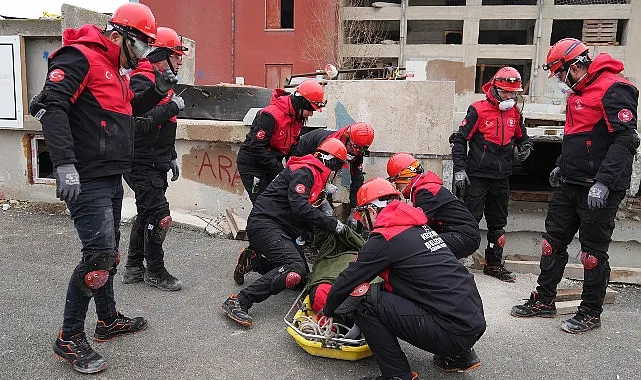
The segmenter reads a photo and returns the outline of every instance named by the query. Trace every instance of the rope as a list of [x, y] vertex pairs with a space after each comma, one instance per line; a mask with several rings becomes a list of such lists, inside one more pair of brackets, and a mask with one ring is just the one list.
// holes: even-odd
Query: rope
[[311, 316], [301, 316], [294, 319], [294, 323], [299, 325], [299, 329], [302, 333], [321, 336], [325, 339], [334, 338], [344, 338], [345, 334], [340, 331], [349, 331], [349, 327], [339, 323], [335, 323], [331, 317], [322, 316], [317, 322], [315, 317]]

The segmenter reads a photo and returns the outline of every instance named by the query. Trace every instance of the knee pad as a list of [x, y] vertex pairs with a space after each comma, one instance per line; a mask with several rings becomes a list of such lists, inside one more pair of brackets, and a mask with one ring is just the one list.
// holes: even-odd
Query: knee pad
[[305, 276], [305, 272], [302, 268], [297, 265], [285, 265], [278, 268], [278, 274], [272, 281], [270, 289], [271, 293], [275, 295], [287, 288], [294, 288], [300, 285], [303, 280]]
[[163, 217], [158, 223], [159, 228], [162, 230], [166, 230], [170, 228], [173, 220], [172, 221], [172, 217], [168, 215], [168, 216]]
[[591, 270], [595, 268], [599, 263], [599, 261], [596, 256], [590, 254], [584, 251], [581, 254], [581, 261], [583, 265], [585, 270]]
[[541, 253], [540, 266], [541, 270], [550, 270], [556, 265], [557, 261], [560, 261], [560, 265], [564, 267], [567, 263], [568, 259], [567, 246], [562, 249], [550, 238], [545, 234], [541, 246]]
[[544, 238], [542, 242], [542, 256], [549, 256], [552, 254], [553, 250], [551, 245], [548, 241], [548, 240]]
[[90, 254], [84, 261], [84, 266], [85, 266], [83, 278], [85, 284], [89, 289], [94, 290], [101, 288], [107, 281], [110, 275], [110, 271], [114, 269], [116, 260], [116, 253], [112, 251], [100, 251]]

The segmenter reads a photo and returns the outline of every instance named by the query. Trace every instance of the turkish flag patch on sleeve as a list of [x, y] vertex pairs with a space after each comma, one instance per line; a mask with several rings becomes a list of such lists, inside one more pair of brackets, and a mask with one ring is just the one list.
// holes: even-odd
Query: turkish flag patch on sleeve
[[633, 116], [632, 112], [630, 110], [626, 109], [623, 109], [619, 111], [617, 115], [618, 119], [623, 122], [628, 122], [632, 120]]
[[63, 70], [59, 69], [53, 69], [49, 74], [49, 80], [51, 80], [53, 82], [59, 82], [63, 80], [65, 76], [65, 74]]
[[302, 194], [304, 193], [306, 189], [305, 185], [301, 184], [298, 184], [297, 186], [296, 184], [295, 191], [298, 193]]
[[262, 140], [265, 138], [265, 131], [263, 130], [259, 130], [256, 134], [257, 139]]

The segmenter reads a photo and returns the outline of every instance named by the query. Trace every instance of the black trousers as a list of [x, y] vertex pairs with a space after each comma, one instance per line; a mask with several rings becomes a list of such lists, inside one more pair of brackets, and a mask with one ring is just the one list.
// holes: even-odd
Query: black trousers
[[[74, 270], [69, 281], [64, 308], [63, 332], [67, 337], [84, 330], [86, 315], [92, 296], [83, 290], [84, 276], [86, 271], [85, 262], [92, 254], [99, 252], [108, 252], [115, 255], [119, 246], [121, 209], [123, 196], [122, 178], [121, 175], [93, 178], [81, 181], [81, 193], [76, 199], [66, 203], [82, 244], [82, 258]], [[113, 274], [111, 274], [106, 284], [102, 287], [91, 292], [94, 299], [98, 318], [103, 321], [116, 315], [116, 302], [114, 297]]]
[[251, 228], [247, 230], [250, 245], [260, 256], [258, 271], [262, 276], [247, 287], [241, 290], [237, 296], [240, 303], [249, 309], [253, 304], [266, 300], [269, 296], [277, 294], [286, 288], [286, 277], [291, 271], [301, 275], [301, 284], [304, 284], [309, 270], [302, 252], [291, 237], [277, 224], [261, 224], [259, 228]]
[[164, 251], [162, 246], [167, 232], [159, 226], [159, 222], [170, 214], [169, 204], [165, 195], [168, 186], [167, 175], [169, 168], [169, 163], [144, 163], [134, 163], [131, 172], [125, 176], [126, 183], [134, 190], [137, 210], [137, 214], [132, 224], [126, 267], [142, 267], [145, 260], [147, 263], [147, 267], [150, 272], [157, 273], [164, 269]]
[[503, 247], [497, 243], [499, 239], [505, 232], [504, 228], [507, 224], [508, 208], [510, 192], [509, 183], [509, 178], [499, 179], [494, 179], [469, 176], [470, 184], [464, 196], [464, 202], [476, 220], [480, 222], [484, 214], [486, 221], [488, 230], [487, 235], [488, 246], [485, 252], [485, 258], [488, 265], [500, 265], [502, 261]]
[[424, 308], [412, 301], [389, 292], [381, 290], [377, 292], [370, 289], [361, 305], [356, 311], [356, 323], [362, 330], [369, 346], [384, 378], [397, 376], [402, 379], [411, 379], [412, 372], [406, 356], [401, 349], [398, 339], [405, 341], [416, 347], [435, 354], [449, 356], [458, 354], [472, 347], [484, 332], [470, 335], [455, 334], [441, 328], [438, 322], [439, 317], [430, 310]]
[[608, 198], [606, 207], [599, 209], [589, 210], [587, 206], [587, 198], [589, 187], [580, 185], [562, 184], [561, 188], [554, 193], [550, 202], [545, 223], [546, 232], [543, 236], [551, 246], [551, 250], [543, 250], [540, 263], [541, 272], [538, 278], [538, 285], [537, 290], [539, 299], [544, 302], [548, 302], [554, 299], [556, 295], [556, 288], [561, 279], [568, 260], [567, 248], [578, 230], [581, 251], [596, 258], [598, 262], [594, 268], [590, 269], [584, 268], [584, 279], [581, 305], [588, 308], [594, 316], [600, 315], [610, 275], [609, 257], [607, 253], [615, 225], [614, 220], [619, 205], [625, 194], [625, 191], [611, 191]]

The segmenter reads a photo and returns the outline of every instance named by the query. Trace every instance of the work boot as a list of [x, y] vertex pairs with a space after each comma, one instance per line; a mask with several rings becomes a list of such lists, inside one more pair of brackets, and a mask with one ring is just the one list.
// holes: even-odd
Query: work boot
[[178, 291], [182, 289], [182, 282], [175, 277], [170, 274], [164, 267], [160, 272], [156, 273], [151, 273], [148, 268], [144, 274], [144, 281], [149, 285], [157, 288], [164, 291]]
[[123, 284], [128, 284], [140, 282], [144, 281], [145, 266], [139, 267], [125, 267], [125, 270], [123, 274], [122, 280]]
[[516, 277], [512, 272], [508, 270], [501, 264], [494, 265], [490, 265], [486, 264], [484, 267], [483, 272], [484, 274], [495, 277], [505, 282], [515, 282]]
[[239, 285], [244, 285], [244, 278], [245, 274], [249, 273], [256, 270], [258, 265], [258, 253], [249, 247], [247, 247], [241, 251], [235, 268], [233, 274], [234, 281]]
[[[385, 377], [381, 375], [375, 376], [377, 375], [374, 375], [370, 376], [363, 377], [359, 380], [404, 380], [400, 377], [395, 376], [393, 377]], [[411, 380], [419, 380], [419, 376], [416, 372], [412, 372], [412, 375]]]
[[537, 292], [532, 292], [530, 297], [525, 304], [513, 306], [510, 314], [513, 316], [518, 317], [526, 318], [531, 317], [537, 317], [550, 318], [554, 317], [557, 313], [554, 300], [546, 303], [541, 301], [537, 299]]
[[597, 328], [601, 327], [600, 316], [596, 316], [592, 315], [589, 309], [583, 306], [579, 306], [576, 314], [571, 318], [563, 322], [561, 326], [561, 330], [574, 334], [579, 334], [584, 333]]
[[129, 318], [123, 315], [119, 312], [116, 312], [116, 319], [111, 324], [107, 325], [104, 321], [98, 320], [96, 324], [94, 335], [94, 339], [97, 341], [102, 342], [110, 340], [120, 335], [135, 333], [143, 330], [147, 328], [147, 321], [142, 317]]
[[252, 323], [252, 317], [248, 313], [248, 308], [242, 306], [237, 298], [236, 294], [232, 294], [222, 305], [222, 310], [226, 313], [229, 318], [242, 325], [246, 327], [251, 327]]
[[77, 333], [68, 340], [63, 340], [62, 331], [61, 331], [53, 346], [53, 350], [55, 354], [68, 361], [72, 364], [74, 369], [79, 372], [88, 374], [100, 372], [107, 368], [107, 364], [104, 358], [92, 349], [88, 341], [84, 332]]
[[473, 348], [472, 348], [458, 355], [446, 356], [434, 355], [433, 360], [434, 363], [437, 367], [446, 372], [465, 372], [481, 366], [481, 362]]

